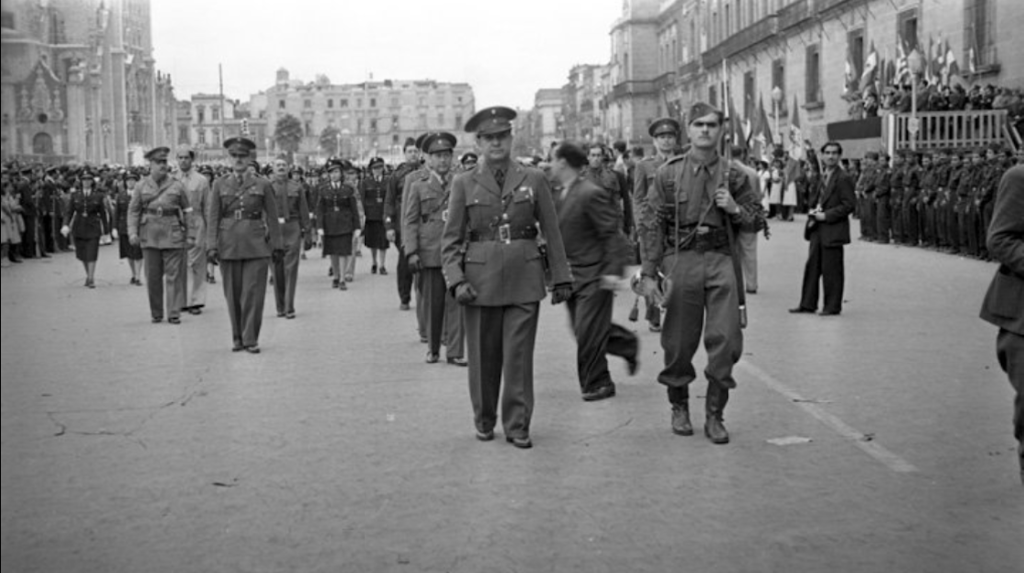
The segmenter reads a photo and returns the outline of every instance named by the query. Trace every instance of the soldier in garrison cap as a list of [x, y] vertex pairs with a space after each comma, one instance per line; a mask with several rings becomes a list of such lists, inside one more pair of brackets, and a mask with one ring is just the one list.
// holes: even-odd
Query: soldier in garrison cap
[[874, 241], [874, 219], [875, 215], [874, 196], [874, 188], [873, 183], [876, 176], [878, 156], [877, 152], [867, 152], [861, 162], [862, 168], [855, 184], [855, 190], [858, 201], [858, 208], [861, 240]]
[[215, 181], [207, 208], [207, 241], [208, 257], [221, 265], [222, 282], [232, 327], [233, 351], [246, 351], [253, 354], [260, 353], [258, 340], [261, 327], [270, 261], [284, 255], [281, 231], [273, 188], [268, 181], [251, 173], [251, 157], [256, 147], [255, 143], [244, 137], [236, 137], [223, 142], [232, 160], [232, 171]]
[[[563, 303], [572, 293], [572, 280], [547, 179], [540, 169], [522, 166], [510, 159], [513, 144], [512, 125], [516, 112], [508, 107], [490, 107], [477, 112], [467, 123], [464, 131], [473, 132], [484, 160], [475, 169], [459, 174], [453, 181], [446, 224], [442, 240], [442, 261], [446, 282], [464, 308], [469, 364], [469, 385], [478, 440], [493, 440], [503, 373], [505, 380], [501, 411], [506, 440], [521, 448], [531, 448], [530, 425], [533, 408], [533, 358], [540, 302], [545, 296], [545, 259], [551, 278], [553, 303]], [[539, 234], [546, 240], [546, 253], [537, 242]]]
[[403, 200], [402, 232], [409, 269], [417, 276], [418, 289], [422, 296], [426, 332], [428, 340], [427, 363], [436, 363], [439, 359], [439, 351], [443, 336], [448, 364], [467, 365], [463, 351], [463, 318], [462, 307], [446, 289], [441, 260], [441, 238], [446, 219], [452, 180], [451, 166], [456, 139], [451, 133], [439, 132], [428, 135], [423, 142], [423, 150], [427, 156], [426, 169], [415, 172], [407, 178], [405, 196]]
[[162, 322], [165, 316], [170, 324], [179, 324], [181, 311], [186, 304], [186, 286], [182, 276], [186, 271], [186, 250], [195, 244], [197, 231], [192, 215], [193, 208], [185, 187], [180, 181], [170, 176], [170, 169], [168, 163], [169, 149], [165, 147], [152, 150], [145, 156], [149, 161], [149, 174], [141, 180], [134, 190], [128, 209], [128, 229], [131, 244], [142, 246], [147, 289], [152, 323]]
[[[672, 412], [672, 431], [680, 435], [693, 435], [689, 413], [689, 386], [696, 378], [692, 360], [702, 338], [708, 355], [705, 435], [715, 444], [728, 443], [729, 436], [723, 423], [723, 412], [731, 390], [736, 384], [732, 374], [733, 366], [742, 357], [743, 343], [738, 289], [742, 288], [730, 248], [732, 229], [741, 224], [757, 225], [764, 216], [756, 193], [743, 173], [720, 157], [717, 150], [723, 134], [723, 113], [707, 104], [698, 103], [690, 108], [687, 128], [691, 146], [688, 152], [670, 159], [658, 169], [646, 197], [638, 224], [642, 241], [642, 291], [667, 307], [661, 339], [665, 365], [657, 380], [667, 386]], [[668, 280], [658, 280], [661, 273]]]
[[104, 192], [96, 187], [95, 174], [85, 167], [78, 175], [80, 187], [71, 193], [64, 215], [65, 223], [60, 232], [63, 236], [72, 238], [74, 242], [76, 258], [81, 261], [86, 273], [85, 287], [95, 289], [95, 270], [100, 241], [113, 231], [110, 216], [109, 202]]
[[[681, 129], [679, 123], [674, 119], [667, 117], [656, 119], [649, 128], [649, 135], [653, 138], [655, 154], [644, 158], [636, 163], [633, 183], [632, 198], [634, 205], [634, 212], [638, 215], [642, 212], [648, 191], [652, 187], [656, 171], [662, 165], [674, 154], [679, 144]], [[650, 297], [645, 297], [646, 315], [650, 331], [655, 332], [661, 332], [661, 306], [654, 303]], [[637, 241], [638, 257], [643, 241]]]
[[[401, 224], [402, 202], [405, 178], [411, 173], [421, 168], [419, 148], [414, 138], [406, 138], [403, 149], [405, 161], [398, 165], [387, 181], [384, 210], [386, 235], [388, 240], [395, 244], [398, 251], [398, 260], [396, 272], [397, 288], [400, 300], [400, 308], [408, 311], [410, 307], [413, 277], [408, 268], [407, 261], [402, 248]], [[422, 327], [419, 332], [423, 334]]]
[[177, 149], [177, 158], [179, 171], [176, 177], [184, 187], [192, 210], [188, 218], [190, 226], [194, 227], [196, 239], [195, 244], [190, 247], [187, 252], [186, 268], [181, 274], [186, 299], [184, 309], [194, 315], [201, 314], [206, 302], [207, 269], [208, 265], [205, 240], [207, 223], [206, 218], [207, 204], [209, 200], [210, 188], [208, 179], [193, 168], [195, 153], [191, 146], [183, 145]]

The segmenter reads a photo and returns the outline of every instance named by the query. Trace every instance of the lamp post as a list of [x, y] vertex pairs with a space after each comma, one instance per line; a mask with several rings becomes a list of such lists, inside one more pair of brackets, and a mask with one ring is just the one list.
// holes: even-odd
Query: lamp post
[[918, 79], [924, 68], [924, 64], [923, 57], [915, 47], [908, 57], [907, 61], [909, 69], [911, 73], [912, 93], [912, 104], [911, 117], [908, 128], [911, 138], [911, 150], [916, 152], [917, 146], [917, 136], [919, 132], [919, 122], [917, 114], [917, 99]]
[[773, 104], [774, 125], [775, 137], [779, 139], [780, 146], [784, 140], [779, 131], [779, 115], [781, 107], [781, 103], [784, 96], [783, 92], [779, 86], [775, 86], [771, 92], [771, 97]]

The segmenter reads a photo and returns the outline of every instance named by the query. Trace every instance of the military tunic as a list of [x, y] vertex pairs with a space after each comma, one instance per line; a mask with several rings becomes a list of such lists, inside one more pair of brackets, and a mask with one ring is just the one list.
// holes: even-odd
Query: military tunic
[[353, 247], [353, 235], [355, 231], [361, 228], [358, 201], [355, 189], [343, 183], [328, 182], [321, 186], [318, 195], [318, 203], [316, 209], [318, 229], [323, 231], [324, 255], [351, 256]]
[[81, 190], [77, 190], [71, 193], [64, 215], [64, 219], [70, 228], [70, 235], [75, 245], [76, 258], [83, 262], [95, 262], [98, 257], [98, 250], [100, 237], [110, 233], [111, 225], [106, 194], [94, 188], [87, 194]]
[[363, 235], [363, 244], [370, 249], [385, 250], [389, 248], [389, 243], [386, 235], [385, 218], [386, 182], [383, 178], [379, 181], [371, 176], [364, 177], [360, 184], [359, 193], [363, 205], [365, 217], [365, 227]]
[[270, 180], [273, 188], [281, 231], [284, 256], [273, 262], [274, 289], [276, 308], [279, 315], [293, 316], [295, 312], [295, 296], [297, 284], [299, 263], [303, 245], [303, 236], [308, 235], [310, 222], [309, 209], [304, 188], [299, 182], [289, 179], [275, 179]]
[[192, 210], [188, 217], [189, 223], [195, 229], [196, 243], [187, 250], [187, 272], [182, 272], [183, 288], [187, 288], [186, 307], [193, 308], [201, 308], [205, 306], [207, 285], [206, 278], [207, 267], [206, 222], [207, 203], [209, 199], [210, 187], [209, 182], [206, 177], [193, 170], [186, 172], [178, 173], [177, 178], [184, 187]]
[[[396, 276], [397, 288], [401, 304], [408, 305], [411, 299], [413, 277], [408, 267], [407, 260], [402, 250], [401, 224], [402, 204], [405, 178], [411, 173], [420, 169], [422, 165], [418, 162], [406, 162], [399, 165], [388, 179], [384, 206], [385, 226], [386, 230], [392, 230], [395, 234], [395, 243], [399, 251]], [[422, 322], [420, 332], [423, 333]]]
[[186, 304], [185, 284], [183, 279], [185, 250], [195, 242], [196, 228], [190, 224], [192, 208], [184, 186], [176, 179], [169, 177], [158, 183], [148, 176], [141, 179], [133, 191], [129, 207], [128, 228], [130, 237], [137, 237], [142, 246], [147, 289], [151, 314], [153, 320], [162, 320], [165, 315], [165, 290], [166, 294], [166, 314], [169, 319], [177, 320]]

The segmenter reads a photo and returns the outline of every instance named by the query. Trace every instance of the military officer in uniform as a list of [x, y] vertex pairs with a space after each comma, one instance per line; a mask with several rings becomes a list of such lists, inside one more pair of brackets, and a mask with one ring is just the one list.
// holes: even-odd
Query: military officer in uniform
[[[636, 163], [633, 179], [633, 194], [634, 212], [638, 214], [642, 211], [647, 194], [653, 185], [654, 177], [658, 168], [674, 155], [678, 147], [681, 128], [679, 122], [672, 118], [664, 117], [655, 120], [649, 127], [649, 133], [653, 140], [656, 152], [654, 156], [649, 156]], [[661, 332], [661, 307], [649, 297], [645, 297], [646, 315], [650, 330], [654, 332]], [[642, 241], [637, 240], [638, 249], [642, 249]]]
[[179, 180], [171, 177], [168, 162], [169, 148], [157, 146], [144, 156], [149, 162], [149, 174], [141, 180], [134, 190], [128, 209], [128, 227], [130, 244], [142, 246], [145, 274], [152, 322], [161, 323], [165, 315], [164, 295], [166, 290], [166, 314], [169, 324], [180, 324], [180, 313], [186, 304], [186, 289], [182, 275], [187, 272], [185, 266], [186, 249], [194, 245], [197, 231], [193, 210], [186, 188]]
[[411, 301], [412, 283], [412, 275], [408, 268], [406, 259], [402, 249], [401, 225], [402, 201], [405, 177], [414, 171], [420, 170], [419, 150], [414, 138], [407, 138], [404, 145], [404, 152], [406, 161], [397, 166], [388, 181], [384, 209], [386, 234], [389, 241], [395, 244], [398, 251], [398, 260], [396, 272], [397, 286], [400, 299], [400, 309], [409, 310]]
[[416, 274], [422, 296], [428, 341], [427, 363], [438, 363], [442, 334], [445, 342], [448, 364], [467, 365], [464, 355], [463, 309], [447, 291], [441, 267], [441, 238], [446, 220], [452, 180], [451, 167], [456, 138], [448, 132], [430, 133], [424, 140], [423, 149], [427, 156], [426, 169], [414, 172], [407, 177], [403, 201], [402, 236], [409, 269]]
[[79, 174], [80, 189], [70, 193], [64, 215], [65, 223], [60, 232], [64, 236], [73, 238], [76, 258], [82, 262], [86, 275], [84, 286], [91, 289], [95, 287], [95, 270], [101, 238], [113, 233], [108, 196], [95, 186], [95, 175], [86, 168]]
[[[545, 297], [545, 257], [551, 277], [553, 303], [565, 302], [572, 292], [572, 278], [558, 226], [557, 216], [546, 177], [539, 169], [524, 167], [511, 160], [513, 110], [506, 107], [489, 107], [478, 112], [466, 124], [465, 131], [475, 133], [483, 161], [475, 168], [454, 178], [442, 243], [442, 261], [446, 282], [465, 310], [470, 392], [478, 440], [493, 440], [502, 379], [506, 382], [500, 411], [506, 439], [518, 448], [531, 448], [530, 425], [534, 405], [533, 384], [533, 355], [541, 300]], [[539, 249], [538, 232], [546, 240], [546, 252]]]
[[371, 274], [387, 275], [386, 262], [386, 256], [389, 245], [385, 227], [384, 207], [386, 196], [386, 182], [384, 176], [384, 170], [385, 164], [383, 158], [375, 157], [369, 161], [369, 175], [363, 178], [359, 185], [359, 193], [365, 216], [365, 226], [363, 236], [364, 245], [370, 249], [372, 260]]
[[206, 301], [206, 279], [207, 263], [205, 239], [206, 231], [206, 205], [210, 191], [209, 180], [192, 168], [196, 152], [190, 147], [186, 145], [178, 147], [177, 156], [179, 171], [177, 178], [184, 187], [192, 210], [189, 225], [195, 228], [196, 243], [187, 249], [187, 268], [181, 273], [182, 287], [186, 291], [185, 309], [193, 315], [201, 314]]
[[280, 157], [273, 161], [274, 173], [270, 180], [274, 193], [284, 249], [284, 256], [273, 262], [274, 289], [277, 317], [296, 318], [295, 301], [299, 264], [304, 238], [308, 240], [310, 232], [310, 216], [305, 191], [300, 183], [290, 177], [288, 162]]
[[873, 183], [874, 191], [875, 215], [875, 225], [874, 232], [876, 241], [887, 245], [890, 241], [892, 214], [890, 206], [891, 193], [890, 182], [889, 158], [886, 154], [882, 153]]
[[[738, 289], [742, 287], [730, 248], [730, 225], [757, 225], [763, 215], [759, 201], [746, 176], [718, 155], [718, 149], [723, 132], [723, 113], [704, 103], [696, 103], [689, 110], [688, 134], [692, 146], [687, 153], [674, 157], [659, 168], [643, 203], [643, 210], [638, 225], [643, 243], [641, 288], [657, 302], [666, 302], [666, 314], [661, 338], [665, 364], [657, 380], [667, 387], [672, 410], [672, 430], [679, 435], [693, 435], [689, 413], [689, 386], [696, 378], [692, 359], [703, 337], [708, 356], [705, 435], [715, 444], [729, 443], [729, 436], [723, 423], [723, 412], [731, 390], [736, 384], [732, 374], [733, 365], [742, 357], [743, 342], [738, 304]], [[667, 281], [659, 281], [659, 271], [667, 277]]]
[[255, 354], [260, 352], [258, 341], [265, 299], [269, 264], [271, 260], [283, 257], [283, 242], [274, 191], [269, 181], [250, 173], [250, 158], [256, 147], [254, 142], [244, 137], [233, 137], [224, 142], [232, 161], [232, 171], [215, 181], [207, 208], [207, 256], [221, 267], [222, 282], [232, 328], [233, 352], [244, 351]]
[[316, 208], [316, 217], [318, 228], [318, 233], [322, 240], [324, 254], [330, 256], [333, 281], [332, 286], [341, 290], [348, 290], [346, 277], [341, 274], [347, 271], [348, 263], [353, 254], [354, 238], [361, 228], [361, 211], [355, 189], [342, 182], [343, 174], [348, 168], [348, 162], [343, 160], [332, 160], [328, 165], [329, 180], [321, 185], [318, 194], [318, 202]]

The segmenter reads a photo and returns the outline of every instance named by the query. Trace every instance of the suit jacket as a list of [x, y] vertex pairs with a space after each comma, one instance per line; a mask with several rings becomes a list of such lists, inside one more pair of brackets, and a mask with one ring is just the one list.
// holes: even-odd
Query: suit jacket
[[494, 235], [499, 224], [506, 220], [513, 232], [531, 227], [538, 228], [546, 243], [547, 261], [553, 285], [572, 284], [572, 274], [566, 258], [555, 209], [548, 183], [542, 171], [510, 162], [505, 177], [504, 186], [500, 189], [486, 162], [482, 162], [474, 169], [457, 175], [453, 181], [448, 210], [448, 218], [442, 235], [442, 256], [443, 270], [448, 286], [454, 287], [467, 280], [479, 294], [472, 305], [483, 306], [503, 306], [536, 302], [546, 297], [544, 264], [537, 239], [516, 239], [507, 243], [497, 240], [471, 241], [471, 233]]
[[187, 173], [178, 173], [176, 178], [182, 183], [192, 211], [188, 218], [188, 225], [192, 227], [199, 247], [203, 249], [206, 233], [206, 220], [207, 204], [210, 193], [210, 185], [208, 179], [193, 169]]
[[207, 230], [206, 245], [208, 249], [216, 249], [221, 260], [238, 260], [264, 258], [269, 257], [273, 250], [279, 250], [283, 248], [281, 231], [273, 189], [267, 180], [247, 173], [239, 180], [233, 172], [218, 179], [214, 182], [207, 208]]
[[395, 229], [400, 230], [401, 227], [402, 205], [405, 178], [410, 174], [422, 168], [420, 162], [404, 162], [397, 167], [391, 176], [387, 179], [387, 186], [385, 196], [384, 214], [386, 228], [390, 230]]
[[299, 243], [303, 234], [308, 233], [310, 224], [309, 208], [306, 199], [306, 194], [302, 184], [289, 178], [281, 180], [273, 178], [270, 183], [274, 193], [278, 215], [278, 221], [282, 223], [282, 240], [285, 245], [295, 245]]
[[618, 225], [618, 212], [614, 203], [615, 198], [590, 181], [578, 178], [564, 191], [559, 195], [556, 201], [560, 229], [568, 261], [572, 271], [575, 289], [579, 289], [605, 275], [622, 276], [625, 263], [630, 252]]
[[421, 170], [409, 175], [405, 182], [405, 191], [402, 204], [401, 232], [403, 243], [403, 251], [406, 256], [417, 254], [423, 266], [429, 268], [438, 268], [442, 267], [441, 243], [450, 195], [450, 182], [446, 189], [435, 173], [425, 170]]
[[856, 199], [853, 180], [847, 172], [839, 166], [835, 170], [819, 188], [818, 195], [813, 203], [820, 206], [825, 215], [825, 221], [808, 220], [808, 228], [805, 238], [810, 240], [812, 233], [818, 233], [823, 246], [828, 247], [842, 246], [850, 243], [850, 231], [849, 216], [856, 207]]
[[[192, 210], [185, 187], [179, 180], [168, 177], [159, 185], [149, 176], [143, 177], [134, 189], [128, 209], [128, 228], [129, 236], [139, 236], [142, 248], [167, 249], [180, 249], [186, 247], [186, 241], [194, 243], [197, 227], [191, 214]], [[159, 209], [162, 213], [150, 213], [155, 209]]]
[[64, 216], [64, 220], [71, 228], [71, 237], [81, 239], [89, 239], [98, 238], [102, 235], [110, 233], [111, 228], [110, 215], [107, 203], [107, 195], [93, 188], [87, 198], [83, 190], [76, 190], [71, 193]]
[[1024, 166], [1016, 166], [1006, 172], [1000, 182], [995, 201], [992, 220], [988, 229], [987, 244], [990, 256], [1001, 264], [990, 285], [983, 302], [980, 316], [984, 320], [1019, 335], [1024, 335]]

